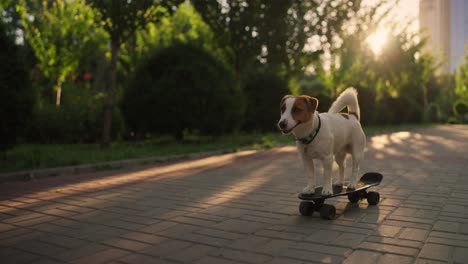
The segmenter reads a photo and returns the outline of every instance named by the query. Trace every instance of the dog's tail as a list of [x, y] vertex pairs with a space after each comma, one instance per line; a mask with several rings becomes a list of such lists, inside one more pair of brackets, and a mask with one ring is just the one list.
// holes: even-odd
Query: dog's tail
[[348, 114], [353, 115], [359, 120], [360, 120], [360, 110], [358, 102], [357, 93], [356, 89], [352, 88], [354, 87], [350, 87], [340, 94], [338, 98], [334, 101], [332, 105], [328, 111], [330, 113], [338, 113], [345, 107], [347, 107], [348, 113]]

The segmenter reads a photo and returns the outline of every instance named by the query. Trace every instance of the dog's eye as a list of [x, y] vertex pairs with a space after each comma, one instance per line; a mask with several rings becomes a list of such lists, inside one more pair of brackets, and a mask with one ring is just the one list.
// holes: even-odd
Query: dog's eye
[[286, 110], [286, 106], [284, 105], [282, 105], [281, 109], [281, 113], [282, 113]]
[[293, 107], [292, 111], [295, 112], [301, 112], [302, 110], [302, 109], [297, 107]]

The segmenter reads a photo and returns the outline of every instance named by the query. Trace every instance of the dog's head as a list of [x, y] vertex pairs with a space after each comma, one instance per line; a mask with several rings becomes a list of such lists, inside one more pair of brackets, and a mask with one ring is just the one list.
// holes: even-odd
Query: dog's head
[[318, 99], [308, 96], [304, 95], [298, 96], [287, 95], [282, 98], [280, 105], [281, 116], [278, 124], [278, 128], [285, 134], [290, 133], [294, 128], [303, 123], [309, 121], [312, 117], [318, 106]]

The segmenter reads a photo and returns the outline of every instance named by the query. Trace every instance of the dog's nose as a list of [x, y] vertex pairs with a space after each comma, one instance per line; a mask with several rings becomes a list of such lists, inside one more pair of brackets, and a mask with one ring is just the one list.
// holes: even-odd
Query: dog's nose
[[285, 120], [281, 121], [278, 123], [279, 128], [284, 130], [286, 128], [287, 124]]

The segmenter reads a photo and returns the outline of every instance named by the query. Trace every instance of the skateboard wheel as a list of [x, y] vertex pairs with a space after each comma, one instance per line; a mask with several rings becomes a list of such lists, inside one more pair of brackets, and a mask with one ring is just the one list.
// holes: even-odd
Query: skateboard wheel
[[336, 214], [336, 210], [334, 206], [332, 205], [325, 204], [321, 207], [320, 212], [320, 214], [321, 218], [325, 219], [330, 220], [334, 219]]
[[357, 192], [353, 192], [355, 193], [350, 193], [347, 195], [349, 202], [353, 203], [357, 203], [359, 200], [359, 196]]
[[314, 210], [313, 209], [313, 204], [309, 202], [302, 201], [299, 206], [299, 211], [302, 216], [308, 216], [312, 215]]
[[378, 192], [368, 192], [367, 195], [367, 200], [370, 205], [376, 205], [378, 204], [380, 200], [380, 196]]

